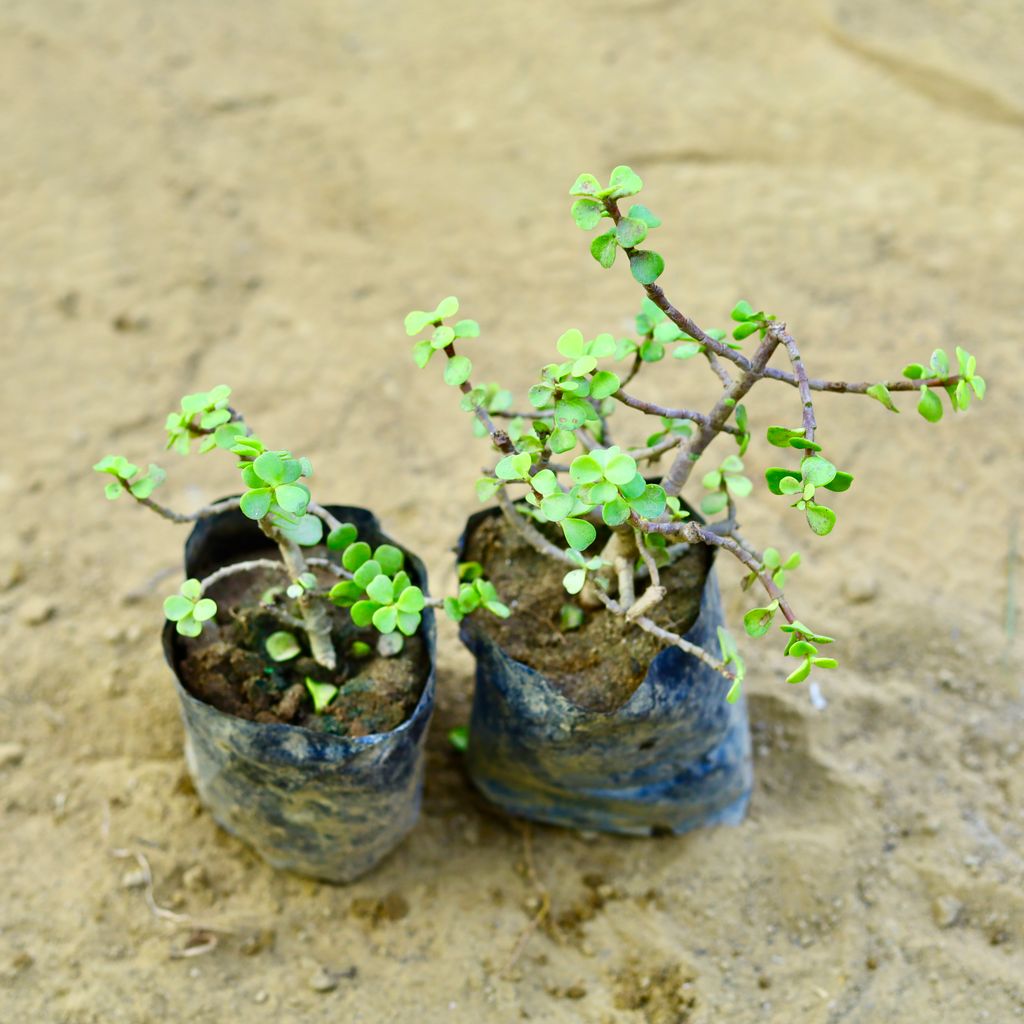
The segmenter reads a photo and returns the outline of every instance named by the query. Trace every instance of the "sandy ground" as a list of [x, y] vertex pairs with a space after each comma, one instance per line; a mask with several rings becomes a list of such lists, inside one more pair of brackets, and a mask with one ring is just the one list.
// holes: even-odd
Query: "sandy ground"
[[[1024, 201], [1024, 10], [1017, 0], [787, 0], [429, 3], [4, 0], [0, 5], [0, 341], [4, 435], [0, 488], [8, 524], [0, 540], [0, 618], [6, 663], [0, 684], [0, 1019], [45, 1024], [188, 1021], [477, 1022], [1007, 1022], [1024, 1016], [1024, 857], [1021, 644], [1006, 637], [1011, 527], [1021, 508], [1022, 449], [1013, 400], [1024, 372], [1020, 334]], [[786, 317], [820, 376], [881, 376], [958, 341], [977, 353], [991, 386], [984, 406], [931, 428], [910, 410], [898, 420], [864, 398], [822, 399], [821, 432], [836, 462], [859, 473], [832, 538], [817, 542], [777, 500], [750, 499], [744, 521], [751, 538], [806, 554], [791, 594], [802, 614], [841, 636], [842, 669], [822, 681], [826, 709], [781, 682], [776, 644], [748, 644], [758, 780], [747, 824], [674, 840], [632, 841], [533, 828], [532, 859], [559, 928], [533, 934], [507, 969], [540, 896], [527, 874], [524, 835], [479, 807], [443, 737], [467, 716], [471, 663], [445, 626], [423, 822], [374, 875], [343, 890], [272, 872], [212, 824], [185, 782], [177, 707], [158, 645], [161, 599], [185, 535], [142, 511], [105, 503], [90, 463], [112, 449], [143, 462], [160, 457], [162, 417], [181, 393], [226, 381], [262, 435], [313, 458], [320, 499], [367, 504], [430, 564], [436, 591], [451, 585], [450, 557], [484, 452], [437, 374], [413, 367], [401, 315], [453, 291], [486, 331], [472, 351], [482, 374], [524, 389], [565, 328], [626, 331], [639, 297], [626, 272], [602, 273], [568, 216], [567, 187], [581, 169], [603, 174], [625, 161], [646, 178], [671, 296], [706, 325], [721, 324], [739, 296]], [[159, 904], [224, 933], [212, 953], [178, 959], [190, 926], [154, 916], [117, 847], [147, 856]], [[166, 499], [191, 508], [231, 488], [232, 469], [213, 458], [172, 468]], [[645, 384], [644, 395], [706, 401], [710, 384], [684, 363]], [[795, 416], [794, 393], [766, 384], [749, 408], [758, 427]]]

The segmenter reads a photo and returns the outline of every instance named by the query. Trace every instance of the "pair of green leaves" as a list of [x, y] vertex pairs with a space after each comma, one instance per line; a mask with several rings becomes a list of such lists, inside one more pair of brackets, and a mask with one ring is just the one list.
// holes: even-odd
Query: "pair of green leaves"
[[196, 637], [202, 633], [204, 623], [212, 619], [217, 614], [217, 605], [213, 599], [203, 597], [200, 580], [192, 578], [185, 581], [181, 586], [178, 594], [169, 596], [165, 599], [163, 607], [166, 618], [175, 623], [177, 632], [183, 636]]
[[[946, 352], [941, 348], [933, 351], [929, 366], [925, 367], [920, 364], [910, 364], [903, 369], [903, 375], [910, 380], [937, 379], [947, 381], [943, 386], [954, 412], [968, 410], [973, 396], [983, 400], [987, 389], [986, 381], [976, 373], [976, 358], [958, 345], [956, 351], [959, 379], [955, 382], [950, 381], [950, 364]], [[923, 383], [920, 388], [920, 397], [917, 408], [922, 417], [933, 423], [939, 421], [944, 413], [941, 402], [935, 388]], [[881, 401], [883, 400], [869, 388], [867, 393]], [[874, 385], [874, 389], [888, 390], [882, 385]], [[883, 402], [889, 409], [894, 407], [889, 403]]]
[[[473, 574], [473, 579], [468, 579], [460, 566], [460, 573], [463, 577], [457, 596], [444, 598], [444, 609], [449, 618], [457, 623], [480, 607], [501, 619], [509, 618], [510, 609], [501, 601], [493, 584], [481, 576]], [[476, 563], [468, 564], [482, 571]]]
[[133, 480], [140, 471], [138, 467], [122, 456], [107, 455], [93, 466], [94, 471], [108, 474], [116, 478], [105, 485], [105, 494], [108, 500], [116, 500], [126, 489], [137, 499], [147, 499], [166, 478], [166, 471], [154, 464], [149, 464], [147, 472]]
[[766, 470], [766, 480], [771, 493], [782, 495], [795, 496], [799, 499], [792, 506], [803, 511], [809, 526], [816, 535], [823, 536], [831, 532], [836, 522], [836, 514], [831, 508], [817, 503], [814, 499], [817, 490], [823, 487], [836, 493], [849, 489], [853, 479], [852, 474], [838, 471], [832, 463], [819, 455], [810, 455], [803, 460], [799, 472], [779, 467], [772, 467]]
[[464, 355], [455, 353], [451, 347], [456, 340], [479, 337], [480, 326], [475, 320], [464, 319], [451, 326], [442, 322], [457, 313], [459, 306], [458, 299], [452, 295], [441, 301], [434, 311], [415, 310], [406, 315], [404, 323], [408, 336], [415, 336], [430, 326], [434, 327], [431, 337], [414, 343], [413, 352], [414, 361], [422, 369], [427, 365], [435, 352], [448, 349], [448, 357], [444, 371], [444, 379], [447, 384], [458, 387], [470, 379], [472, 371], [472, 361]]
[[767, 324], [775, 319], [773, 315], [768, 315], [763, 311], [755, 311], [751, 305], [745, 300], [739, 300], [730, 312], [731, 319], [739, 324], [733, 329], [733, 338], [737, 341], [741, 341], [757, 332], [762, 340], [767, 330]]
[[743, 475], [744, 464], [738, 455], [732, 454], [725, 458], [718, 469], [706, 473], [702, 479], [702, 485], [711, 492], [701, 500], [701, 510], [706, 515], [715, 515], [727, 507], [730, 497], [747, 497], [752, 491], [753, 485], [749, 478]]
[[189, 454], [191, 441], [196, 437], [201, 437], [199, 452], [210, 451], [215, 445], [213, 433], [218, 427], [228, 423], [233, 417], [227, 406], [231, 391], [227, 385], [219, 385], [208, 391], [186, 395], [181, 399], [180, 412], [169, 413], [164, 424], [167, 437], [166, 447], [185, 455]]
[[726, 700], [730, 703], [734, 703], [739, 699], [743, 680], [745, 676], [745, 663], [740, 655], [734, 639], [724, 627], [718, 626], [717, 632], [722, 662], [726, 668], [731, 670], [733, 677], [732, 685], [726, 695]]
[[[769, 575], [777, 587], [784, 588], [786, 578], [786, 573], [795, 569], [801, 564], [801, 555], [796, 551], [783, 561], [780, 553], [777, 549], [770, 547], [765, 549], [762, 556], [761, 571]], [[750, 572], [741, 582], [741, 589], [746, 590], [758, 580], [758, 572]]]
[[784, 652], [785, 656], [792, 656], [801, 659], [800, 663], [786, 679], [787, 683], [796, 684], [806, 680], [814, 667], [825, 669], [835, 669], [839, 663], [834, 658], [818, 656], [818, 644], [831, 644], [835, 638], [816, 634], [798, 620], [779, 627], [790, 636]]

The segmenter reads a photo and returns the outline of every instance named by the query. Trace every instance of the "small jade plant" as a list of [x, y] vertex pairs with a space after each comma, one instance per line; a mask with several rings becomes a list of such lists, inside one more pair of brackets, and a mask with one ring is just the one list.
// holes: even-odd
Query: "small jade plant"
[[[494, 383], [473, 385], [471, 360], [457, 348], [481, 333], [476, 320], [455, 320], [460, 303], [448, 296], [432, 311], [412, 311], [404, 322], [409, 336], [429, 334], [414, 344], [413, 356], [422, 369], [436, 353], [444, 357], [444, 382], [462, 391], [461, 408], [474, 416], [476, 434], [490, 437], [498, 461], [475, 485], [480, 501], [495, 498], [510, 524], [535, 548], [563, 568], [565, 590], [580, 601], [562, 607], [562, 629], [579, 628], [586, 607], [606, 609], [661, 640], [703, 660], [732, 682], [727, 699], [737, 700], [745, 670], [734, 640], [723, 628], [718, 630], [718, 649], [705, 650], [655, 622], [650, 615], [667, 594], [661, 573], [692, 544], [725, 549], [745, 567], [744, 589], [759, 583], [768, 601], [746, 613], [743, 625], [750, 636], [764, 636], [779, 617], [787, 654], [797, 660], [788, 682], [805, 681], [813, 668], [835, 668], [836, 660], [820, 651], [834, 640], [798, 619], [784, 592], [787, 575], [801, 563], [798, 552], [783, 558], [778, 548], [758, 549], [739, 532], [739, 504], [755, 490], [742, 462], [756, 430], [742, 401], [758, 382], [775, 381], [793, 388], [799, 400], [794, 424], [761, 427], [766, 441], [791, 457], [765, 472], [765, 485], [801, 515], [814, 536], [829, 535], [838, 520], [831, 496], [848, 490], [854, 477], [829, 459], [819, 438], [814, 403], [816, 391], [866, 395], [897, 414], [894, 392], [917, 391], [919, 413], [931, 423], [941, 419], [943, 390], [956, 413], [986, 393], [973, 356], [957, 346], [955, 367], [941, 348], [932, 353], [928, 364], [910, 364], [898, 380], [850, 382], [810, 378], [796, 340], [777, 317], [740, 300], [731, 310], [731, 331], [703, 328], [673, 305], [657, 282], [665, 268], [661, 255], [642, 246], [661, 222], [646, 206], [634, 202], [624, 213], [619, 203], [641, 192], [642, 181], [628, 166], [615, 167], [606, 188], [591, 174], [582, 174], [571, 188], [573, 219], [582, 230], [603, 229], [591, 242], [590, 253], [603, 268], [612, 268], [620, 251], [645, 293], [632, 337], [602, 333], [588, 340], [578, 329], [569, 329], [556, 340], [557, 358], [543, 367], [528, 394], [529, 411], [514, 411], [512, 393]], [[704, 364], [717, 379], [721, 392], [708, 412], [665, 405], [637, 397], [631, 388], [637, 376], [659, 362], [664, 381], [678, 362]], [[713, 442], [724, 434], [736, 447], [699, 476], [701, 523], [680, 500]], [[644, 414], [651, 424], [634, 444], [613, 443], [612, 418], [622, 408]], [[556, 543], [536, 524], [558, 524], [564, 543]], [[594, 546], [602, 523], [611, 532], [599, 551]], [[666, 470], [655, 468], [665, 455], [673, 456]], [[789, 367], [769, 365], [778, 352]]]
[[[304, 481], [313, 475], [310, 461], [285, 450], [268, 449], [229, 405], [231, 390], [222, 384], [209, 391], [186, 395], [166, 420], [167, 448], [182, 454], [220, 450], [234, 456], [244, 492], [240, 497], [214, 503], [189, 514], [178, 513], [154, 500], [152, 494], [167, 476], [164, 470], [152, 463], [145, 472], [122, 456], [111, 454], [92, 467], [110, 478], [104, 492], [111, 501], [125, 494], [173, 523], [191, 523], [236, 507], [279, 547], [280, 560], [258, 559], [227, 565], [202, 580], [189, 579], [163, 603], [165, 613], [180, 635], [197, 638], [218, 613], [217, 602], [205, 595], [216, 581], [244, 571], [267, 570], [281, 577], [281, 585], [269, 588], [261, 597], [261, 605], [282, 626], [264, 641], [267, 656], [274, 662], [288, 662], [303, 653], [296, 633], [305, 634], [312, 658], [329, 671], [338, 667], [328, 603], [347, 609], [355, 626], [375, 631], [377, 652], [386, 657], [401, 652], [404, 638], [418, 632], [424, 607], [444, 605], [460, 616], [482, 607], [496, 615], [509, 615], [490, 585], [470, 566], [470, 576], [457, 597], [441, 602], [427, 598], [406, 572], [404, 552], [389, 543], [372, 546], [359, 538], [356, 526], [339, 520], [314, 500]], [[317, 713], [324, 713], [338, 689], [310, 678], [305, 681]], [[357, 639], [347, 653], [358, 659], [373, 653], [369, 643]], [[336, 560], [308, 551], [318, 545], [337, 553]], [[330, 585], [321, 583], [314, 569], [327, 576]]]

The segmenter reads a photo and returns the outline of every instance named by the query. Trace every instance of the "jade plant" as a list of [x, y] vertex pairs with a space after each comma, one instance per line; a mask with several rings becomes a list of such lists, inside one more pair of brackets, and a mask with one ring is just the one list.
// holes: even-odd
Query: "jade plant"
[[[437, 355], [444, 359], [444, 381], [461, 392], [461, 409], [473, 415], [476, 434], [490, 438], [497, 462], [475, 485], [481, 502], [494, 497], [512, 528], [564, 572], [564, 589], [585, 607], [603, 608], [705, 662], [731, 681], [727, 700], [737, 700], [745, 668], [733, 638], [720, 627], [717, 649], [705, 650], [655, 622], [650, 615], [667, 594], [661, 575], [690, 544], [724, 549], [745, 567], [744, 589], [759, 584], [768, 599], [744, 615], [744, 630], [754, 638], [767, 634], [777, 620], [787, 655], [797, 660], [787, 681], [801, 683], [815, 668], [832, 669], [838, 662], [824, 650], [834, 639], [798, 618], [786, 595], [786, 578], [801, 562], [798, 552], [784, 557], [777, 547], [756, 548], [739, 530], [739, 504], [755, 490], [742, 462], [756, 430], [742, 401], [755, 385], [768, 380], [793, 388], [798, 399], [792, 424], [762, 426], [757, 432], [779, 451], [781, 464], [766, 470], [764, 486], [802, 517], [814, 538], [829, 535], [838, 521], [832, 498], [850, 488], [854, 476], [833, 463], [819, 437], [814, 396], [822, 391], [866, 396], [897, 414], [896, 393], [916, 392], [918, 412], [931, 423], [943, 416], [942, 391], [955, 413], [986, 393], [973, 356], [958, 346], [954, 364], [941, 348], [927, 362], [905, 366], [901, 379], [854, 382], [817, 379], [809, 376], [797, 341], [778, 317], [741, 300], [730, 310], [731, 331], [703, 328], [671, 302], [658, 282], [664, 270], [664, 258], [644, 244], [662, 222], [643, 204], [620, 205], [641, 191], [642, 179], [627, 166], [618, 166], [604, 188], [593, 174], [581, 174], [570, 190], [573, 220], [583, 230], [601, 229], [589, 244], [592, 256], [604, 269], [612, 268], [621, 252], [644, 295], [632, 338], [603, 333], [589, 339], [577, 329], [566, 330], [556, 341], [557, 358], [543, 367], [528, 393], [529, 411], [515, 411], [511, 392], [495, 384], [473, 384], [471, 359], [460, 349], [481, 333], [477, 321], [457, 318], [458, 299], [448, 296], [434, 310], [409, 312], [404, 325], [409, 336], [427, 335], [414, 343], [413, 357], [422, 369]], [[634, 394], [633, 381], [659, 363], [664, 381], [677, 363], [702, 363], [717, 379], [721, 392], [707, 412], [649, 401]], [[634, 444], [613, 443], [613, 415], [625, 409], [643, 414], [650, 424]], [[695, 477], [713, 442], [724, 434], [736, 448]], [[698, 491], [703, 521], [692, 515], [680, 498], [688, 484]], [[571, 602], [562, 609], [562, 629], [577, 628], [584, 611]], [[609, 532], [602, 546], [595, 545], [602, 524]], [[672, 456], [666, 469], [655, 468], [665, 456]], [[777, 354], [789, 365], [770, 365]]]
[[[164, 613], [183, 637], [197, 638], [218, 613], [216, 601], [206, 595], [215, 583], [233, 574], [261, 569], [279, 575], [282, 583], [263, 592], [260, 606], [282, 626], [264, 640], [267, 657], [285, 663], [302, 653], [295, 633], [305, 634], [312, 659], [329, 671], [337, 667], [338, 657], [332, 637], [329, 605], [347, 609], [354, 625], [377, 635], [376, 650], [385, 658], [401, 652], [404, 637], [417, 633], [425, 606], [445, 606], [455, 618], [481, 608], [503, 617], [509, 613], [492, 588], [477, 572], [456, 596], [443, 602], [429, 598], [410, 580], [402, 550], [388, 543], [372, 548], [358, 537], [356, 525], [339, 521], [330, 511], [313, 501], [305, 480], [312, 476], [311, 462], [286, 450], [268, 448], [229, 404], [231, 389], [221, 384], [209, 391], [186, 395], [166, 420], [167, 447], [183, 455], [219, 450], [234, 456], [244, 492], [237, 498], [220, 501], [187, 514], [174, 511], [151, 497], [166, 478], [164, 469], [151, 463], [145, 471], [118, 454], [104, 457], [92, 468], [110, 478], [104, 491], [110, 501], [126, 496], [171, 522], [190, 523], [237, 508], [277, 545], [281, 560], [255, 559], [224, 566], [202, 580], [190, 579], [164, 601]], [[309, 678], [305, 681], [317, 713], [324, 713], [338, 688]], [[347, 653], [359, 659], [373, 653], [367, 641], [355, 640]], [[309, 549], [319, 547], [338, 553], [336, 561]], [[315, 570], [330, 578], [322, 585]]]

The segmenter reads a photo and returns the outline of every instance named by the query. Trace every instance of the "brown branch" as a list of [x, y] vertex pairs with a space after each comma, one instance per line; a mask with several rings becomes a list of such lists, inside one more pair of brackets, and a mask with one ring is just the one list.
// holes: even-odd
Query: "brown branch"
[[[474, 408], [474, 413], [489, 435], [494, 445], [507, 455], [516, 454], [516, 449], [506, 432], [497, 428], [490, 416], [482, 405], [476, 404]], [[443, 350], [450, 361], [456, 354], [454, 343], [449, 343]], [[470, 381], [464, 381], [459, 387], [462, 394], [468, 394], [474, 389]]]
[[[657, 415], [673, 419], [679, 419], [688, 420], [705, 426], [709, 424], [711, 419], [709, 415], [686, 409], [664, 407], [656, 403], [638, 398], [627, 393], [620, 388], [611, 397], [631, 408], [653, 415]], [[741, 432], [736, 427], [724, 424], [720, 429], [724, 432], [736, 435]]]

